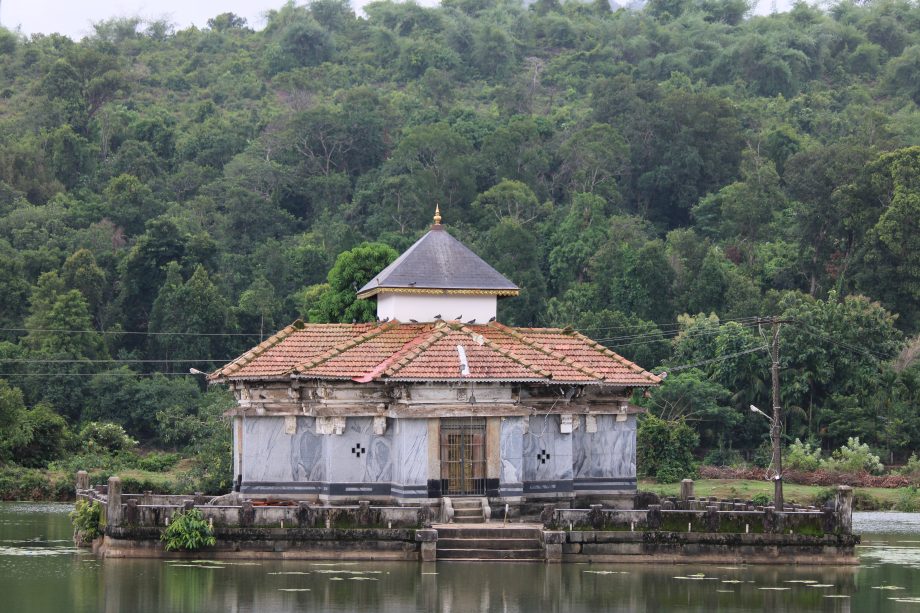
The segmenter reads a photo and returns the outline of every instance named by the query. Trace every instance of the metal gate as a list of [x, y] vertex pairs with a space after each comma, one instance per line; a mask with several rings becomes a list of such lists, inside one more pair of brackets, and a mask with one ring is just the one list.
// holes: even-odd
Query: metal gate
[[485, 418], [440, 418], [440, 452], [442, 491], [444, 495], [462, 496], [466, 495], [485, 496], [486, 459], [485, 436]]

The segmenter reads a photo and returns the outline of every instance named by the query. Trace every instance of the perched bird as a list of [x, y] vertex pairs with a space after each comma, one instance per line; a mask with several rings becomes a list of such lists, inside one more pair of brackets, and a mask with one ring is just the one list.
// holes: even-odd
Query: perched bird
[[416, 282], [411, 282], [408, 284], [410, 287], [414, 287], [416, 284]]
[[496, 321], [496, 317], [494, 316], [493, 316], [487, 321], [490, 323], [494, 322]]
[[476, 320], [476, 318], [474, 318], [466, 322], [468, 324], [475, 324]]
[[411, 319], [409, 321], [412, 323], [418, 323], [418, 321], [414, 319], [409, 318]]
[[382, 320], [382, 323], [387, 323], [390, 319], [391, 318], [387, 317]]
[[440, 320], [442, 318], [441, 314], [437, 314], [433, 316], [436, 320]]
[[455, 320], [460, 321], [462, 320], [462, 314], [454, 318]]

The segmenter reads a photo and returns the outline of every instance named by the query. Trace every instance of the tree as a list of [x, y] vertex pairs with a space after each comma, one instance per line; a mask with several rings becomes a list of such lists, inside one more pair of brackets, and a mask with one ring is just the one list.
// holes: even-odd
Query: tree
[[471, 205], [474, 212], [482, 219], [487, 220], [491, 223], [510, 220], [522, 225], [536, 221], [546, 210], [540, 204], [531, 189], [522, 182], [505, 179], [478, 196]]
[[339, 255], [328, 275], [328, 287], [318, 299], [314, 308], [310, 310], [309, 317], [311, 322], [341, 322], [345, 323], [375, 321], [375, 303], [368, 300], [356, 300], [356, 292], [397, 257], [398, 253], [390, 247], [379, 243], [365, 243]]

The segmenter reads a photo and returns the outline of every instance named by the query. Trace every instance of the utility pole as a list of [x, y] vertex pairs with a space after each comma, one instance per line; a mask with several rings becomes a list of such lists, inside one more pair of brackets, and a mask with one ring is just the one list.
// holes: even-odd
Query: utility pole
[[782, 474], [781, 427], [780, 387], [779, 378], [779, 336], [780, 324], [775, 316], [772, 320], [772, 345], [771, 349], [772, 363], [771, 369], [772, 385], [772, 400], [773, 418], [771, 431], [773, 447], [773, 462], [775, 471], [774, 482], [774, 502], [775, 510], [780, 512], [784, 511], [784, 504]]
[[770, 322], [772, 330], [771, 354], [772, 362], [771, 368], [772, 388], [772, 421], [771, 434], [773, 449], [773, 464], [775, 472], [774, 481], [774, 499], [775, 511], [782, 512], [784, 508], [781, 437], [782, 427], [782, 421], [780, 399], [779, 361], [779, 340], [780, 324], [785, 323], [790, 323], [794, 320], [784, 320], [774, 317], [760, 321], [760, 323]]

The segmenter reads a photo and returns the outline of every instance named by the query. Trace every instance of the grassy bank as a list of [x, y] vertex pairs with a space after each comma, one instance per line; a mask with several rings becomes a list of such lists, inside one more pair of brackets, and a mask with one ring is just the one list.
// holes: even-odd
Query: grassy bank
[[[75, 473], [71, 471], [26, 468], [17, 466], [2, 466], [0, 470], [0, 500], [69, 501], [75, 498]], [[201, 489], [196, 480], [192, 468], [193, 460], [180, 460], [174, 467], [164, 471], [151, 471], [134, 468], [111, 471], [89, 470], [91, 484], [101, 484], [106, 482], [109, 476], [116, 474], [121, 478], [125, 492], [137, 492], [150, 491], [167, 494], [190, 493]]]
[[[883, 510], [920, 511], [920, 492], [915, 488], [854, 488], [856, 510]], [[695, 480], [695, 493], [697, 497], [738, 498], [748, 501], [760, 493], [773, 497], [773, 483], [766, 481], [714, 479], [712, 480]], [[784, 484], [784, 493], [786, 501], [802, 504], [821, 504], [832, 494], [833, 488], [792, 484]], [[678, 496], [680, 483], [660, 484], [653, 481], [641, 480], [639, 489], [665, 496]]]

